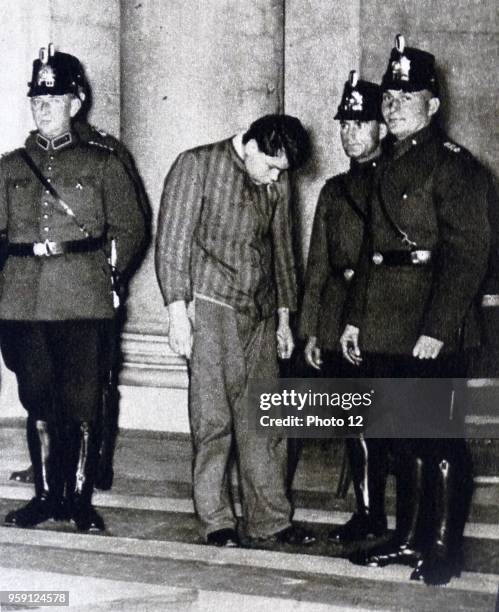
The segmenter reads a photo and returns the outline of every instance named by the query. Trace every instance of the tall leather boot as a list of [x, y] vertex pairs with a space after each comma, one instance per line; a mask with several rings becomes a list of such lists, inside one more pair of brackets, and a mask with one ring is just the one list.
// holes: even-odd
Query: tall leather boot
[[403, 469], [398, 469], [397, 481], [396, 528], [394, 536], [387, 542], [366, 551], [359, 551], [349, 558], [353, 563], [373, 567], [384, 567], [391, 564], [400, 564], [415, 567], [418, 563], [421, 557], [420, 553], [417, 549], [418, 524], [420, 519], [423, 490], [423, 462], [421, 458], [413, 456], [405, 462]]
[[111, 378], [103, 391], [102, 413], [100, 433], [100, 445], [95, 483], [95, 487], [101, 490], [110, 490], [114, 479], [113, 459], [118, 429], [119, 403], [119, 393], [117, 389], [117, 382]]
[[73, 425], [70, 440], [70, 450], [69, 463], [70, 469], [66, 484], [69, 503], [70, 516], [79, 531], [105, 531], [105, 525], [103, 520], [91, 503], [94, 486], [98, 449], [96, 434], [89, 422], [82, 422], [75, 429]]
[[434, 504], [433, 508], [432, 527], [431, 537], [428, 548], [419, 564], [411, 576], [411, 580], [421, 580], [430, 585], [443, 585], [448, 583], [454, 575], [458, 575], [460, 570], [456, 556], [456, 548], [452, 540], [455, 530], [452, 502], [454, 474], [454, 469], [448, 460], [442, 459], [438, 464], [429, 493], [429, 497], [433, 497]]
[[59, 503], [59, 498], [56, 492], [57, 488], [56, 483], [58, 468], [56, 464], [56, 447], [53, 433], [47, 422], [28, 417], [27, 424], [27, 437], [29, 452], [33, 467], [35, 495], [26, 505], [16, 510], [10, 511], [5, 518], [5, 525], [20, 527], [31, 527], [56, 517]]
[[384, 500], [387, 472], [386, 456], [379, 452], [380, 448], [376, 444], [361, 437], [346, 440], [349, 463], [352, 471], [352, 478], [357, 508], [351, 518], [344, 524], [332, 530], [328, 536], [329, 541], [340, 543], [352, 542], [381, 536], [386, 532], [387, 524], [384, 508]]

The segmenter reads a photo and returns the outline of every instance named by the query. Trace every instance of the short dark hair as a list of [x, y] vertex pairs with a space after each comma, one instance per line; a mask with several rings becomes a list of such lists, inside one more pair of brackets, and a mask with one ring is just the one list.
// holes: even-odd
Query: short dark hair
[[277, 156], [284, 150], [291, 170], [303, 165], [310, 156], [311, 148], [309, 135], [297, 117], [287, 115], [272, 114], [261, 117], [251, 124], [248, 130], [243, 136], [242, 142], [245, 144], [253, 139], [257, 142], [260, 151], [271, 157]]

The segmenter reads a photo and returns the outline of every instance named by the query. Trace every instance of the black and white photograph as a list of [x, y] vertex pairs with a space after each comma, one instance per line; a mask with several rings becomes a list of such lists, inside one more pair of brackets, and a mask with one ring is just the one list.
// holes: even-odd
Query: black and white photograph
[[0, 146], [0, 610], [231, 612], [499, 612], [499, 269], [498, 4], [493, 0], [0, 0], [0, 111], [3, 119]]

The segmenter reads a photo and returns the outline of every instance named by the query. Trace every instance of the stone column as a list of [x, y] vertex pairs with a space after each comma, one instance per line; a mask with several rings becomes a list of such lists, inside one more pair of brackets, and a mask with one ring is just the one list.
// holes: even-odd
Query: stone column
[[[206, 0], [194, 2], [179, 0], [142, 0], [136, 3], [125, 0], [121, 2], [122, 34], [122, 113], [121, 132], [123, 141], [133, 153], [147, 189], [156, 221], [163, 181], [176, 156], [184, 149], [230, 136], [259, 116], [277, 110], [282, 102], [282, 38], [283, 17], [281, 0]], [[155, 278], [152, 246], [132, 285], [129, 303], [129, 319], [124, 337], [125, 365], [122, 377], [123, 407], [134, 423], [134, 409], [140, 426], [142, 415], [155, 411], [156, 423], [169, 430], [185, 429], [187, 412], [186, 398], [187, 374], [185, 361], [172, 353], [167, 342], [167, 316]]]
[[351, 69], [358, 69], [360, 60], [359, 22], [360, 14], [360, 0], [345, 2], [338, 0], [314, 0], [314, 2], [286, 2], [285, 55], [285, 112], [299, 117], [306, 127], [310, 129], [314, 144], [313, 158], [306, 169], [297, 175], [296, 192], [301, 234], [299, 241], [304, 261], [306, 258], [317, 198], [325, 179], [347, 168], [348, 162], [342, 151], [339, 135], [338, 123], [333, 120], [341, 95], [344, 83]]

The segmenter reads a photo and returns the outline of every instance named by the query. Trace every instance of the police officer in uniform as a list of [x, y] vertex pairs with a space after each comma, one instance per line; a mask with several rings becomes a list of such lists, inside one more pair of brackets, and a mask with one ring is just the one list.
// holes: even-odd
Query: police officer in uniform
[[[398, 36], [382, 81], [382, 113], [393, 140], [393, 148], [380, 169], [373, 194], [370, 245], [363, 258], [341, 342], [344, 355], [353, 365], [366, 357], [373, 368], [373, 376], [385, 378], [456, 378], [464, 375], [464, 353], [478, 342], [476, 307], [477, 292], [486, 270], [489, 245], [489, 226], [487, 216], [487, 178], [482, 167], [467, 151], [449, 140], [433, 123], [440, 104], [434, 56], [422, 50], [406, 47], [403, 37]], [[417, 566], [411, 577], [432, 584], [446, 584], [459, 570], [463, 523], [460, 511], [464, 491], [470, 484], [464, 439], [442, 438], [393, 440], [397, 467], [397, 526], [393, 539], [360, 558], [360, 562], [370, 566], [383, 566], [394, 562]], [[452, 397], [452, 386], [442, 381], [444, 392], [439, 403], [435, 400], [429, 408], [440, 418], [441, 434], [452, 425], [449, 416]]]
[[[115, 318], [108, 328], [109, 333], [108, 346], [102, 366], [105, 379], [103, 390], [102, 413], [99, 452], [95, 483], [95, 487], [102, 490], [110, 490], [114, 479], [113, 459], [118, 429], [119, 407], [118, 376], [122, 360], [120, 348], [121, 331], [126, 317], [125, 303], [127, 282], [123, 277], [117, 278], [115, 272]], [[123, 164], [134, 185], [138, 201], [142, 209], [146, 224], [146, 230], [150, 227], [151, 209], [145, 188], [132, 156], [126, 147], [114, 136], [89, 123], [87, 116], [92, 104], [92, 94], [90, 85], [82, 66], [78, 65], [77, 70], [79, 75], [78, 88], [78, 96], [82, 102], [82, 106], [71, 122], [72, 129], [80, 141], [108, 151]], [[31, 464], [28, 468], [11, 472], [10, 481], [33, 483], [33, 467]], [[143, 239], [142, 252], [147, 247], [150, 238], [149, 234]], [[133, 273], [133, 267], [127, 271], [127, 276]], [[135, 258], [138, 263], [141, 258]]]
[[2, 348], [7, 364], [17, 375], [21, 402], [28, 412], [27, 439], [34, 472], [35, 496], [28, 504], [7, 514], [5, 524], [23, 527], [33, 526], [51, 518], [71, 518], [80, 531], [105, 529], [104, 522], [91, 503], [95, 476], [105, 354], [109, 323], [114, 317], [112, 279], [108, 258], [110, 242], [116, 242], [116, 270], [125, 274], [140, 249], [144, 235], [144, 219], [133, 184], [124, 166], [110, 151], [81, 140], [70, 125], [81, 106], [82, 67], [78, 59], [68, 54], [55, 52], [50, 44], [33, 63], [33, 73], [28, 94], [37, 130], [29, 136], [24, 147], [6, 155], [0, 160], [0, 227], [8, 255], [3, 272], [0, 317], [2, 324]]
[[[350, 170], [327, 180], [320, 193], [315, 215], [310, 245], [299, 329], [300, 336], [306, 340], [305, 361], [328, 378], [367, 376], [366, 367], [355, 368], [343, 358], [339, 341], [345, 323], [344, 316], [345, 305], [354, 276], [365, 235], [370, 195], [381, 152], [381, 142], [387, 132], [381, 116], [381, 88], [376, 84], [359, 79], [357, 71], [352, 71], [344, 87], [343, 95], [334, 119], [340, 122], [340, 135], [343, 148], [350, 161]], [[387, 455], [383, 439], [348, 438], [346, 442], [357, 505], [357, 509], [349, 521], [331, 532], [328, 539], [337, 542], [348, 542], [381, 536], [386, 531], [386, 517], [384, 507], [384, 496], [387, 472]]]

